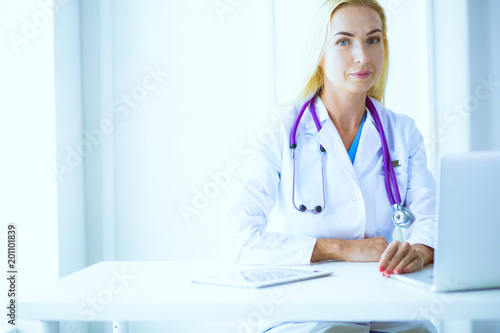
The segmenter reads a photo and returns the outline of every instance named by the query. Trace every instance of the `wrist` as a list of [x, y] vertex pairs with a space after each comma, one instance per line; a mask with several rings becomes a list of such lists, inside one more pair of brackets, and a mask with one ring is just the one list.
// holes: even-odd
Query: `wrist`
[[345, 248], [343, 240], [337, 239], [330, 239], [330, 249], [332, 256], [331, 260], [345, 260]]
[[342, 240], [332, 239], [317, 239], [311, 258], [312, 262], [316, 261], [331, 260], [343, 260], [343, 252], [344, 248], [343, 245]]

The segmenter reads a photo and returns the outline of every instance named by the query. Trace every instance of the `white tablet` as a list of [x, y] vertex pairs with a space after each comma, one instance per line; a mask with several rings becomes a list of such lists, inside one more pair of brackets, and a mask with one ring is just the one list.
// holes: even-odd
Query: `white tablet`
[[326, 276], [332, 274], [334, 271], [321, 271], [312, 269], [279, 267], [259, 267], [215, 275], [193, 279], [191, 282], [231, 286], [235, 286], [253, 288], [259, 288], [314, 278]]

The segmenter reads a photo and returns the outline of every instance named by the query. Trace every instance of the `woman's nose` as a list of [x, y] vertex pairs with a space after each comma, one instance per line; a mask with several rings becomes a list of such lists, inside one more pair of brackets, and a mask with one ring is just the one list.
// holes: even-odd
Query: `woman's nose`
[[365, 46], [363, 45], [358, 45], [360, 44], [353, 46], [353, 54], [354, 62], [357, 63], [367, 63], [369, 60], [369, 58], [367, 50]]

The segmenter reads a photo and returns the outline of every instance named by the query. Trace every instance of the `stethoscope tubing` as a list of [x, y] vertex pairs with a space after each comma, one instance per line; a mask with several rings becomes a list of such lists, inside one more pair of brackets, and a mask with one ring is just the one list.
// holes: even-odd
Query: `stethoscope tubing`
[[[385, 134], [380, 118], [372, 101], [371, 101], [367, 95], [366, 100], [366, 105], [370, 111], [373, 117], [376, 124], [378, 130], [380, 134], [382, 147], [383, 156], [384, 172], [384, 176], [386, 189], [390, 203], [394, 205], [398, 203], [402, 203], [396, 178], [389, 151]], [[392, 189], [390, 182], [392, 182]], [[395, 193], [393, 193], [393, 188], [394, 190]]]
[[[402, 211], [403, 207], [396, 177], [392, 163], [390, 154], [383, 126], [377, 111], [373, 103], [367, 95], [365, 104], [372, 115], [376, 126], [380, 136], [383, 161], [384, 181], [390, 204], [397, 210]], [[322, 175], [323, 199], [323, 205], [321, 210], [314, 210], [303, 207], [297, 207], [295, 203], [295, 149], [297, 146], [296, 135], [299, 123], [307, 107], [309, 108], [318, 133], [321, 129], [321, 125], [317, 116], [314, 104], [314, 100], [318, 96], [319, 92], [317, 92], [314, 96], [304, 103], [294, 123], [290, 136], [290, 148], [292, 149], [293, 171], [293, 184], [292, 197], [293, 203], [296, 209], [302, 212], [306, 211], [315, 214], [317, 214], [323, 211], [326, 205], [324, 174], [324, 155], [326, 151], [320, 144]]]
[[317, 116], [314, 104], [314, 101], [318, 94], [317, 92], [313, 97], [304, 104], [301, 109], [292, 129], [290, 137], [290, 147], [292, 150], [292, 158], [293, 168], [292, 172], [293, 176], [292, 193], [292, 199], [294, 206], [298, 211], [302, 212], [307, 211], [313, 214], [318, 214], [322, 212], [326, 207], [325, 183], [324, 180], [324, 155], [326, 151], [321, 144], [320, 146], [321, 162], [322, 182], [323, 204], [320, 210], [312, 209], [301, 209], [295, 205], [295, 199], [295, 148], [297, 147], [296, 136], [297, 129], [304, 112], [308, 106], [310, 111], [318, 133], [321, 129], [321, 125]]
[[303, 105], [297, 117], [291, 132], [290, 139], [290, 148], [294, 149], [297, 145], [296, 140], [296, 134], [298, 127], [299, 124], [304, 112], [309, 105], [309, 107], [310, 111], [317, 130], [319, 133], [321, 129], [321, 125], [317, 116], [314, 104], [314, 101], [318, 94], [317, 92], [314, 96]]
[[321, 158], [321, 168], [322, 182], [323, 204], [321, 207], [321, 210], [311, 209], [301, 209], [295, 205], [295, 148], [292, 148], [292, 183], [292, 201], [294, 206], [298, 211], [302, 212], [307, 211], [313, 214], [318, 214], [325, 210], [326, 206], [325, 184], [324, 179], [324, 155], [326, 151], [327, 150], [321, 149], [320, 148]]

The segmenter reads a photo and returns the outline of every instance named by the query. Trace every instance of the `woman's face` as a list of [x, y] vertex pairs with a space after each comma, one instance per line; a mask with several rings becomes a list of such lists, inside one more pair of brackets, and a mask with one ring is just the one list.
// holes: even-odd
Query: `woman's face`
[[337, 10], [332, 17], [330, 33], [327, 37], [321, 62], [325, 83], [325, 87], [338, 92], [365, 93], [377, 82], [382, 70], [384, 58], [384, 47], [382, 43], [382, 27], [381, 20], [377, 12], [369, 7], [343, 7]]

